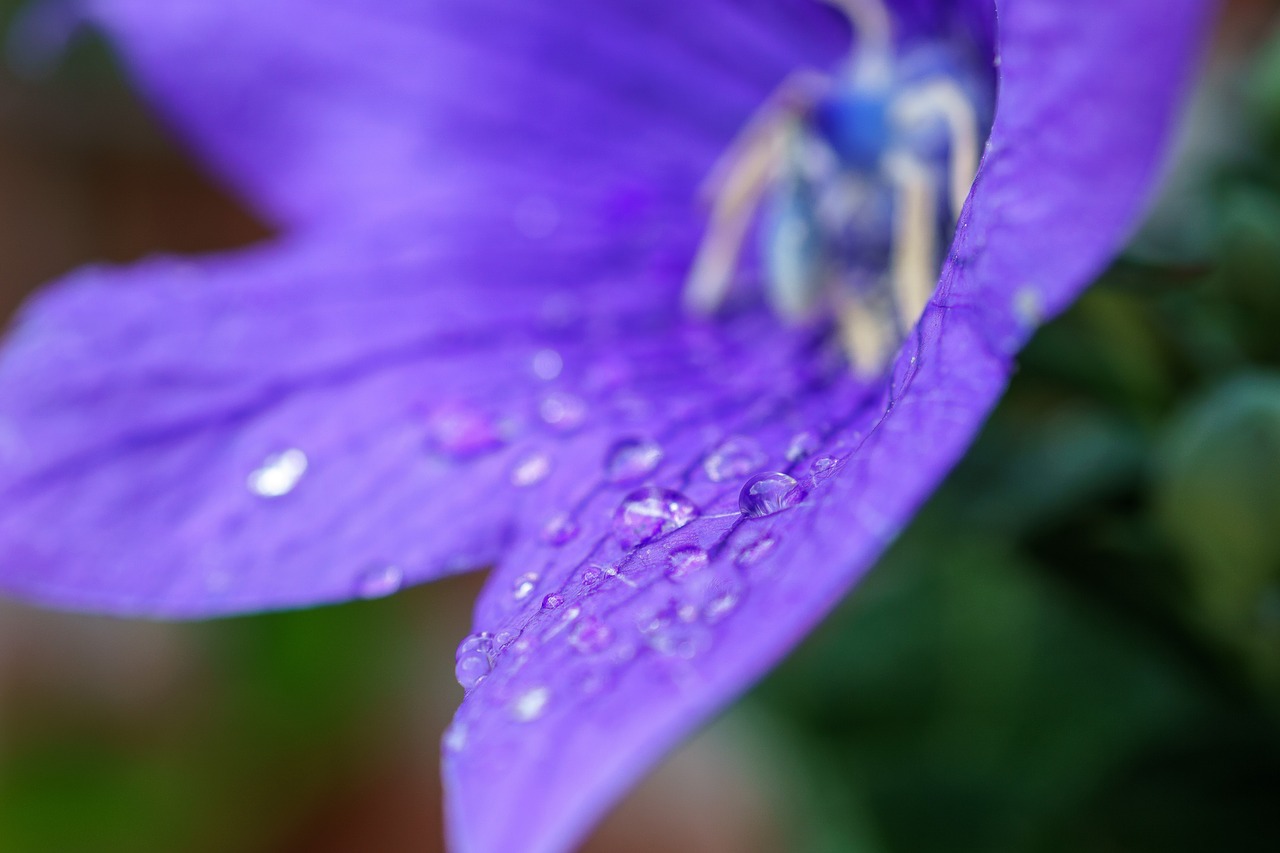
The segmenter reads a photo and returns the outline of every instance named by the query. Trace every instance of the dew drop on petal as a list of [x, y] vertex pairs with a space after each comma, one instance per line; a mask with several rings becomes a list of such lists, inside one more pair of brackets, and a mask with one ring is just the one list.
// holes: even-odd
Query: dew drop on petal
[[561, 374], [563, 367], [563, 359], [556, 350], [548, 348], [537, 351], [532, 358], [531, 369], [535, 376], [545, 381], [555, 380]]
[[839, 465], [839, 460], [831, 456], [823, 456], [814, 460], [810, 466], [810, 472], [815, 482], [821, 482], [827, 480], [835, 474]]
[[446, 730], [442, 740], [444, 748], [451, 752], [458, 752], [465, 748], [467, 741], [467, 729], [465, 725], [454, 721]]
[[561, 546], [573, 540], [580, 531], [578, 524], [566, 514], [560, 513], [549, 519], [542, 529], [542, 538], [544, 542], [553, 546]]
[[516, 601], [522, 601], [528, 598], [535, 590], [539, 577], [537, 573], [531, 572], [527, 572], [517, 577], [512, 584], [513, 596]]
[[655, 487], [645, 487], [632, 492], [625, 498], [615, 513], [612, 530], [622, 547], [628, 549], [636, 547], [685, 526], [699, 516], [699, 509], [690, 499], [677, 491]]
[[703, 463], [703, 467], [708, 477], [714, 482], [722, 482], [747, 476], [764, 464], [767, 457], [756, 440], [746, 437], [736, 436], [728, 439], [707, 456]]
[[564, 600], [563, 596], [557, 593], [550, 593], [543, 598], [541, 606], [543, 610], [551, 610], [559, 608], [564, 604]]
[[539, 413], [542, 420], [550, 426], [562, 432], [568, 432], [580, 427], [586, 418], [587, 404], [577, 396], [557, 391], [543, 398], [539, 406]]
[[796, 505], [803, 499], [804, 495], [796, 480], [785, 473], [777, 472], [770, 472], [753, 476], [744, 485], [739, 496], [739, 507], [744, 517], [757, 518], [771, 515]]
[[630, 438], [618, 441], [610, 449], [606, 457], [605, 465], [606, 475], [611, 482], [618, 483], [630, 482], [644, 478], [655, 470], [661, 461], [663, 454], [661, 447], [653, 441], [642, 439]]
[[535, 687], [523, 693], [515, 699], [511, 706], [511, 714], [518, 722], [531, 722], [541, 717], [545, 711], [550, 698], [550, 690], [545, 687]]
[[454, 457], [466, 457], [499, 447], [504, 441], [499, 427], [489, 415], [468, 403], [452, 402], [436, 407], [427, 419], [427, 435], [429, 443], [441, 452]]
[[304, 452], [296, 448], [291, 448], [266, 458], [260, 467], [251, 472], [247, 480], [247, 485], [252, 492], [264, 498], [272, 498], [286, 495], [293, 491], [308, 468], [308, 458]]
[[817, 436], [810, 432], [806, 431], [793, 436], [786, 451], [786, 459], [790, 462], [796, 462], [809, 457], [816, 451], [819, 443]]
[[569, 642], [575, 649], [584, 654], [597, 654], [607, 649], [613, 638], [613, 632], [609, 625], [599, 618], [594, 616], [587, 616], [578, 622], [570, 634]]
[[372, 599], [384, 597], [399, 591], [404, 581], [403, 572], [396, 564], [380, 563], [368, 567], [359, 574], [356, 579], [356, 594], [363, 598]]
[[585, 568], [582, 573], [581, 578], [584, 587], [591, 589], [600, 585], [605, 578], [607, 573], [603, 567], [591, 565]]
[[672, 581], [682, 581], [691, 574], [707, 565], [709, 557], [706, 551], [697, 545], [686, 545], [675, 549], [668, 555], [668, 566], [665, 572], [665, 576]]
[[731, 579], [726, 579], [712, 589], [711, 593], [703, 607], [702, 614], [703, 620], [708, 624], [714, 625], [720, 622], [736, 610], [743, 597], [743, 589], [740, 583]]
[[544, 480], [551, 470], [551, 462], [546, 453], [536, 452], [523, 457], [512, 470], [510, 478], [513, 485], [520, 487], [526, 487], [534, 485]]
[[744, 547], [739, 553], [735, 560], [736, 564], [741, 567], [748, 567], [756, 564], [766, 557], [776, 546], [776, 539], [767, 536], [756, 540]]
[[470, 635], [461, 642], [455, 654], [455, 676], [460, 685], [466, 690], [470, 690], [491, 673], [493, 666], [494, 643], [492, 637], [487, 633], [482, 632]]

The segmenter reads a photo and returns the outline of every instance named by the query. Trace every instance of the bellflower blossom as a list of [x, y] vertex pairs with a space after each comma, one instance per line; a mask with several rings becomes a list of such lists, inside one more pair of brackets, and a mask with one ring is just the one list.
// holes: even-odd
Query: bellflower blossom
[[[875, 3], [798, 0], [275, 0], [84, 0], [79, 11], [112, 39], [137, 83], [210, 167], [283, 230], [279, 239], [236, 253], [83, 270], [43, 292], [17, 320], [0, 361], [0, 590], [58, 608], [169, 618], [201, 617], [378, 596], [453, 572], [493, 566], [456, 664], [467, 694], [443, 743], [452, 845], [468, 853], [565, 850], [660, 755], [759, 678], [825, 616], [889, 543], [966, 447], [1007, 383], [1017, 351], [1040, 322], [1060, 312], [1122, 244], [1150, 194], [1206, 16], [1199, 0], [891, 1], [886, 19]], [[960, 96], [927, 101], [942, 118], [940, 147], [893, 136], [890, 96], [935, 77]], [[933, 57], [917, 79], [904, 71], [913, 56]], [[965, 142], [981, 165], [965, 174]], [[873, 42], [886, 63], [866, 63]]]

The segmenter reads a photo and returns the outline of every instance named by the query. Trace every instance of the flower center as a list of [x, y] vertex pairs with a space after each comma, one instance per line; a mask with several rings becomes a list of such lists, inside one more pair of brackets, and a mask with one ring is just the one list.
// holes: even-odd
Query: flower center
[[879, 0], [826, 0], [846, 13], [857, 35], [854, 49], [833, 75], [803, 70], [786, 79], [754, 115], [717, 164], [707, 183], [711, 198], [709, 224], [686, 283], [685, 302], [692, 311], [711, 312], [723, 304], [749, 232], [755, 222], [767, 294], [776, 314], [792, 323], [831, 316], [853, 370], [867, 377], [880, 373], [922, 313], [937, 284], [942, 248], [947, 245], [977, 169], [979, 152], [990, 123], [991, 97], [984, 79], [960, 44], [924, 40], [902, 50], [895, 47], [889, 14]]

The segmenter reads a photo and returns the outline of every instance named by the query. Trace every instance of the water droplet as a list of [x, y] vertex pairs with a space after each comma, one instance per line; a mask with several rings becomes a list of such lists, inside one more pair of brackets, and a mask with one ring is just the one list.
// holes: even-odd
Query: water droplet
[[817, 449], [819, 442], [817, 436], [810, 432], [805, 431], [797, 434], [790, 441], [786, 454], [786, 459], [790, 462], [796, 462], [812, 455]]
[[356, 580], [356, 590], [358, 595], [363, 598], [370, 599], [380, 598], [397, 592], [403, 585], [403, 572], [397, 565], [380, 563], [369, 567], [359, 574]]
[[582, 582], [584, 586], [589, 589], [599, 586], [606, 576], [606, 573], [603, 567], [595, 566], [589, 566], [582, 571]]
[[645, 487], [632, 492], [622, 502], [615, 514], [613, 522], [613, 531], [623, 548], [631, 549], [685, 526], [699, 516], [699, 510], [687, 497], [677, 491], [655, 487]]
[[630, 482], [644, 478], [656, 469], [663, 456], [662, 448], [654, 442], [648, 440], [631, 438], [621, 440], [614, 444], [607, 455], [605, 465], [606, 475], [609, 480], [616, 483]]
[[578, 428], [585, 420], [587, 409], [586, 402], [571, 394], [560, 392], [556, 392], [548, 395], [542, 399], [539, 408], [539, 413], [544, 422], [562, 432], [568, 432]]
[[470, 635], [461, 642], [455, 654], [455, 677], [464, 690], [469, 691], [490, 674], [493, 668], [493, 654], [494, 650], [493, 639], [488, 633], [482, 632]]
[[642, 613], [637, 622], [637, 626], [646, 643], [661, 654], [668, 656], [689, 659], [709, 646], [711, 638], [705, 627], [696, 623], [697, 609], [681, 608], [675, 601], [667, 603], [660, 608]]
[[726, 440], [704, 460], [703, 467], [709, 478], [714, 482], [721, 482], [746, 476], [759, 469], [765, 462], [767, 457], [756, 440], [746, 437], [736, 436]]
[[595, 616], [589, 616], [582, 619], [575, 627], [569, 637], [570, 644], [582, 654], [596, 654], [605, 650], [610, 644], [613, 638], [613, 631], [607, 623]]
[[561, 513], [552, 517], [544, 526], [542, 532], [543, 541], [553, 546], [561, 546], [576, 538], [580, 530], [578, 524], [566, 514]]
[[531, 722], [541, 717], [545, 711], [550, 698], [550, 690], [545, 687], [537, 687], [529, 690], [520, 695], [511, 705], [512, 716], [519, 722]]
[[510, 478], [512, 484], [518, 487], [526, 487], [534, 485], [544, 480], [551, 470], [551, 460], [545, 453], [535, 452], [521, 459], [512, 470]]
[[267, 457], [259, 468], [250, 473], [247, 483], [250, 490], [261, 497], [271, 498], [283, 496], [293, 491], [308, 467], [308, 458], [304, 452], [296, 448], [292, 448]]
[[494, 638], [494, 647], [499, 650], [504, 649], [511, 645], [520, 638], [522, 632], [517, 629], [499, 631]]
[[767, 536], [756, 540], [742, 549], [734, 562], [739, 566], [746, 567], [754, 565], [768, 555], [777, 545], [776, 539]]
[[796, 505], [803, 499], [804, 493], [795, 479], [781, 472], [771, 472], [753, 476], [744, 485], [739, 496], [740, 511], [748, 518], [757, 518], [771, 515]]
[[538, 574], [533, 572], [527, 572], [517, 577], [513, 583], [513, 596], [516, 601], [521, 601], [529, 597], [535, 589], [539, 578]]
[[430, 443], [441, 452], [458, 457], [465, 457], [496, 448], [504, 442], [497, 424], [488, 415], [471, 405], [459, 402], [452, 402], [439, 406], [433, 410], [427, 421], [427, 436]]
[[563, 359], [555, 349], [540, 349], [534, 354], [531, 364], [531, 368], [535, 376], [545, 381], [551, 381], [560, 376], [563, 368]]
[[815, 483], [824, 481], [835, 475], [841, 462], [834, 457], [828, 456], [824, 456], [816, 459], [810, 464], [810, 472]]
[[744, 591], [741, 582], [731, 575], [719, 579], [708, 591], [708, 595], [702, 610], [703, 620], [708, 624], [713, 625], [717, 624], [736, 610], [742, 599]]
[[564, 604], [564, 600], [563, 596], [557, 593], [550, 593], [544, 597], [541, 605], [543, 610], [551, 610], [559, 608]]
[[673, 550], [668, 557], [668, 567], [665, 574], [668, 579], [679, 582], [683, 580], [692, 573], [706, 566], [709, 560], [707, 552], [696, 545], [686, 545]]

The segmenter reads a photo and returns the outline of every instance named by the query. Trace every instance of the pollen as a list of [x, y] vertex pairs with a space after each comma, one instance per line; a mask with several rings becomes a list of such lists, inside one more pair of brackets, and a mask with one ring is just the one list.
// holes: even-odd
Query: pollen
[[711, 314], [723, 304], [748, 254], [758, 263], [769, 304], [783, 321], [796, 324], [830, 320], [854, 372], [869, 378], [880, 374], [919, 319], [936, 290], [944, 245], [948, 245], [978, 167], [978, 158], [990, 121], [992, 95], [978, 63], [961, 46], [940, 40], [918, 40], [901, 47], [894, 40], [892, 18], [880, 0], [826, 0], [847, 16], [856, 37], [851, 51], [833, 73], [799, 70], [782, 82], [730, 144], [702, 188], [709, 205], [708, 225], [685, 284], [684, 297], [688, 310]]

